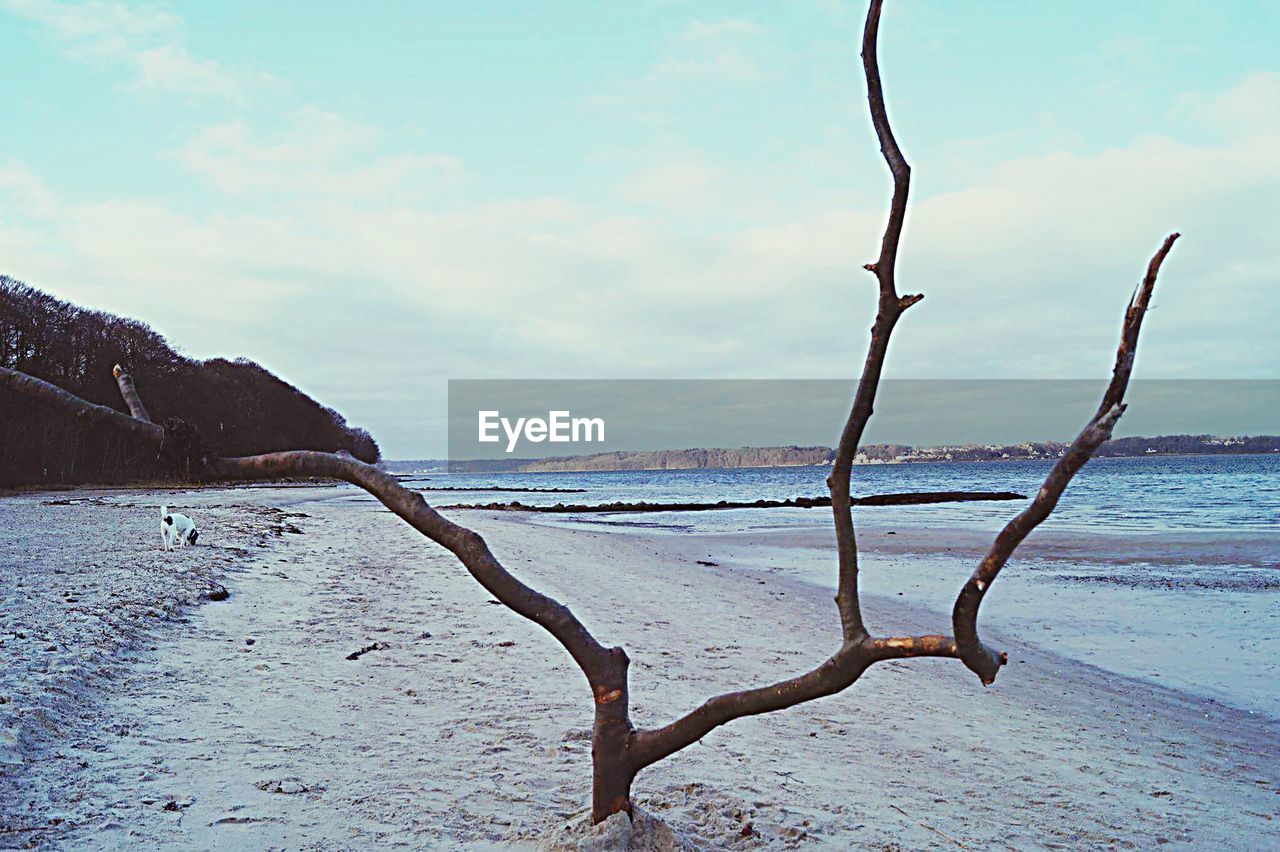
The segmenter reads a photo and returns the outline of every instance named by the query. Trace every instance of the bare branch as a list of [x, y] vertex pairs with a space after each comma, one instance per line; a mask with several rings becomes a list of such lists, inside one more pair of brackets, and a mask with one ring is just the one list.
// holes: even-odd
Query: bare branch
[[780, 710], [821, 697], [836, 694], [849, 687], [873, 664], [886, 660], [919, 657], [958, 658], [957, 642], [950, 636], [926, 635], [913, 637], [887, 638], [866, 637], [855, 643], [845, 643], [834, 655], [812, 670], [801, 675], [763, 687], [718, 695], [681, 718], [662, 728], [637, 731], [630, 753], [638, 770], [694, 743], [716, 728], [738, 718]]
[[152, 422], [151, 418], [135, 388], [132, 377], [118, 364], [113, 367], [113, 375], [116, 379], [122, 396], [131, 414], [134, 418], [148, 423]]
[[476, 580], [497, 599], [519, 614], [545, 628], [568, 650], [593, 685], [608, 680], [605, 674], [613, 665], [612, 653], [602, 646], [564, 605], [520, 582], [495, 558], [480, 535], [445, 518], [433, 509], [419, 493], [405, 488], [393, 477], [374, 467], [348, 456], [314, 451], [291, 451], [248, 457], [211, 459], [207, 471], [210, 476], [221, 479], [259, 479], [312, 476], [343, 480], [362, 488], [426, 537], [453, 552]]
[[708, 700], [691, 712], [662, 728], [637, 731], [631, 747], [631, 755], [637, 771], [696, 742], [717, 727], [742, 717], [776, 711], [842, 691], [858, 679], [874, 660], [861, 643], [845, 643], [834, 655], [812, 670], [796, 677], [758, 688], [722, 694]]
[[[1051, 512], [1060, 494], [1075, 473], [1108, 436], [1123, 407], [1116, 404], [1101, 412], [1069, 449], [1031, 505], [1007, 527], [980, 568], [961, 593], [953, 617], [956, 638], [940, 635], [880, 639], [868, 635], [861, 616], [857, 589], [857, 556], [849, 490], [853, 456], [870, 415], [890, 335], [901, 312], [922, 296], [897, 297], [893, 276], [908, 190], [909, 170], [888, 124], [876, 58], [876, 35], [882, 0], [872, 0], [864, 33], [863, 54], [873, 121], [895, 181], [894, 197], [879, 260], [867, 267], [879, 278], [880, 309], [873, 328], [869, 353], [828, 482], [835, 515], [840, 572], [837, 598], [845, 640], [839, 651], [815, 670], [767, 687], [719, 695], [662, 729], [638, 731], [631, 751], [640, 768], [697, 741], [716, 727], [740, 717], [777, 710], [848, 688], [870, 665], [884, 660], [917, 657], [957, 657], [988, 684], [1008, 657], [981, 644], [976, 635], [976, 614], [981, 595], [1022, 538]], [[1160, 264], [1177, 235], [1166, 241], [1128, 310], [1112, 385], [1122, 397], [1131, 370], [1140, 321], [1147, 307]]]
[[157, 425], [125, 415], [111, 408], [90, 403], [54, 385], [24, 373], [0, 366], [0, 385], [60, 409], [82, 420], [122, 431], [158, 445], [163, 442], [163, 429]]
[[364, 489], [423, 535], [452, 552], [476, 581], [505, 606], [549, 631], [571, 655], [588, 680], [596, 707], [593, 737], [593, 820], [598, 822], [619, 811], [631, 812], [630, 787], [635, 774], [628, 756], [633, 729], [629, 715], [628, 658], [622, 647], [604, 648], [566, 606], [517, 580], [492, 554], [482, 536], [439, 515], [418, 492], [406, 489], [393, 477], [350, 456], [308, 451], [294, 451], [239, 458], [214, 458], [208, 462], [208, 474], [224, 479], [257, 479], [296, 476], [318, 476], [344, 480]]
[[882, 0], [872, 0], [864, 26], [862, 55], [871, 115], [882, 153], [894, 178], [894, 189], [888, 220], [882, 240], [881, 254], [871, 269], [880, 280], [882, 288], [894, 293], [894, 279], [897, 250], [905, 219], [911, 169], [900, 149], [890, 126], [879, 71], [877, 49]]
[[827, 483], [831, 494], [837, 546], [838, 576], [836, 600], [846, 643], [859, 641], [867, 632], [861, 612], [857, 586], [858, 568], [857, 544], [851, 509], [851, 479], [853, 459], [871, 414], [891, 334], [903, 311], [923, 298], [920, 294], [898, 298], [895, 283], [896, 256], [906, 213], [910, 179], [910, 168], [900, 150], [889, 123], [877, 62], [877, 39], [882, 0], [872, 0], [863, 32], [862, 55], [872, 119], [884, 157], [893, 177], [894, 188], [879, 259], [865, 267], [877, 277], [879, 288], [878, 312], [872, 328], [868, 352], [850, 412], [839, 441]]
[[1017, 547], [1031, 531], [1048, 517], [1073, 477], [1111, 435], [1113, 427], [1125, 409], [1123, 398], [1132, 371], [1142, 321], [1151, 299], [1159, 269], [1180, 234], [1174, 233], [1168, 237], [1149, 263], [1146, 275], [1127, 309], [1113, 375], [1097, 413], [1054, 466], [1031, 504], [1008, 523], [997, 536], [989, 551], [960, 592], [953, 610], [953, 628], [958, 645], [960, 659], [986, 684], [992, 683], [1007, 657], [982, 644], [977, 633], [978, 610], [984, 596]]
[[[364, 489], [426, 537], [450, 550], [493, 596], [519, 614], [543, 626], [569, 651], [592, 685], [609, 682], [617, 661], [613, 651], [602, 646], [564, 605], [520, 582], [497, 561], [480, 535], [446, 519], [429, 506], [420, 494], [404, 488], [395, 478], [350, 456], [314, 451], [291, 451], [250, 457], [209, 459], [203, 475], [217, 479], [264, 479], [286, 477], [323, 477], [346, 481]], [[165, 430], [160, 426], [87, 401], [46, 382], [11, 369], [0, 367], [0, 385], [54, 406], [83, 419], [132, 434], [161, 447], [165, 441]], [[123, 392], [128, 375], [121, 371], [115, 373]]]
[[939, 635], [924, 635], [911, 637], [871, 638], [863, 643], [874, 662], [887, 660], [920, 657], [934, 657], [955, 658], [959, 656], [955, 640], [951, 636]]
[[1175, 232], [1169, 235], [1149, 262], [1146, 272], [1127, 309], [1112, 378], [1094, 419], [1102, 416], [1114, 406], [1122, 404], [1134, 364], [1139, 335], [1145, 314], [1149, 307], [1160, 268], [1180, 234]]

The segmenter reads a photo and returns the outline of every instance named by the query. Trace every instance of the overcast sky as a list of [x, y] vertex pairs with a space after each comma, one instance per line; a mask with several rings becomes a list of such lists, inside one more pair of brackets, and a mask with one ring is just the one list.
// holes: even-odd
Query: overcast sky
[[[872, 313], [874, 281], [860, 266], [875, 257], [889, 183], [868, 121], [857, 50], [863, 7], [847, 2], [423, 3], [276, 2], [88, 3], [0, 0], [5, 142], [0, 158], [0, 271], [75, 302], [146, 320], [189, 356], [250, 356], [372, 431], [390, 457], [443, 456], [447, 378], [840, 378], [857, 374]], [[1169, 230], [1185, 233], [1164, 270], [1136, 373], [1145, 378], [1280, 378], [1280, 244], [1280, 5], [1269, 2], [985, 2], [888, 0], [879, 52], [892, 119], [913, 169], [913, 198], [899, 264], [900, 289], [927, 294], [898, 327], [887, 371], [896, 378], [1093, 378], [1107, 375], [1123, 308], [1148, 258]]]

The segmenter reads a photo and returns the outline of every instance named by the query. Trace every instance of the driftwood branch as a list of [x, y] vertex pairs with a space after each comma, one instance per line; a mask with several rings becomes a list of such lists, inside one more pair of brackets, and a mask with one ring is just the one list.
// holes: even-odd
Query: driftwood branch
[[896, 259], [906, 214], [911, 172], [894, 136], [888, 118], [878, 67], [877, 42], [882, 0], [872, 0], [863, 32], [862, 56], [871, 114], [882, 153], [892, 175], [894, 186], [879, 258], [865, 267], [877, 277], [879, 291], [877, 315], [872, 327], [869, 348], [850, 412], [841, 434], [827, 484], [831, 495], [837, 546], [838, 576], [836, 600], [846, 643], [856, 642], [867, 635], [858, 597], [858, 553], [851, 507], [851, 480], [853, 461], [867, 423], [870, 418], [891, 335], [902, 313], [923, 298], [920, 294], [899, 298], [896, 288]]
[[991, 551], [959, 594], [952, 620], [956, 638], [940, 635], [876, 639], [868, 633], [861, 612], [857, 587], [857, 553], [851, 509], [850, 488], [853, 455], [870, 417], [891, 333], [901, 313], [924, 297], [897, 295], [895, 279], [896, 256], [904, 222], [910, 171], [889, 125], [878, 68], [876, 45], [882, 0], [872, 0], [864, 29], [862, 55], [872, 117], [883, 155], [894, 178], [894, 190], [879, 259], [865, 268], [877, 275], [880, 307], [874, 324], [868, 355], [828, 481], [835, 517], [839, 568], [837, 601], [845, 640], [836, 653], [810, 672], [763, 687], [719, 695], [663, 728], [637, 732], [634, 756], [643, 767], [688, 746], [715, 728], [740, 717], [770, 712], [844, 690], [875, 662], [912, 657], [959, 658], [988, 685], [1008, 657], [981, 643], [976, 632], [977, 609], [985, 590], [1025, 536], [1051, 512], [1068, 482], [1108, 437], [1123, 408], [1121, 401], [1132, 369], [1141, 322], [1149, 303], [1159, 269], [1178, 234], [1170, 235], [1149, 265], [1147, 273], [1127, 311], [1114, 377], [1098, 413], [1056, 465], [1032, 504], [1015, 518], [996, 539]]
[[977, 615], [982, 599], [1016, 548], [1032, 530], [1048, 517], [1073, 477], [1093, 455], [1101, 444], [1110, 439], [1115, 424], [1126, 408], [1123, 400], [1133, 368], [1141, 325], [1149, 306], [1160, 267], [1180, 235], [1174, 232], [1167, 237], [1149, 263], [1146, 274], [1127, 308], [1113, 374], [1097, 412], [1053, 468], [1030, 505], [1010, 521], [996, 537], [990, 549], [959, 594], [953, 610], [953, 626], [961, 660], [988, 685], [1007, 659], [981, 644], [977, 632]]
[[211, 459], [207, 471], [210, 476], [220, 479], [260, 479], [313, 476], [342, 480], [363, 488], [394, 513], [429, 539], [451, 551], [482, 586], [510, 609], [541, 626], [554, 636], [572, 656], [592, 684], [604, 680], [612, 665], [612, 656], [564, 605], [520, 582], [493, 555], [480, 534], [449, 521], [433, 509], [420, 494], [405, 488], [393, 476], [349, 456], [310, 451], [292, 451], [248, 457]]
[[[603, 647], [564, 605], [520, 582], [497, 561], [481, 536], [442, 517], [419, 494], [402, 486], [393, 476], [349, 456], [315, 451], [293, 451], [238, 458], [210, 457], [202, 473], [205, 478], [229, 480], [251, 480], [291, 477], [321, 477], [345, 481], [363, 488], [426, 537], [451, 551], [483, 587], [510, 609], [542, 626], [564, 646], [593, 684], [606, 681], [614, 666], [615, 653]], [[165, 430], [160, 426], [84, 400], [49, 383], [14, 370], [0, 367], [0, 385], [65, 410], [76, 417], [131, 434], [161, 447], [165, 442]], [[121, 371], [117, 376], [123, 392], [126, 384], [142, 406], [131, 379]]]
[[583, 670], [594, 697], [592, 818], [596, 823], [619, 811], [631, 812], [630, 788], [637, 771], [701, 739], [714, 728], [741, 717], [778, 710], [844, 690], [876, 662], [916, 657], [959, 658], [986, 683], [992, 682], [1006, 658], [980, 643], [976, 618], [984, 594], [1021, 541], [1050, 514], [1072, 477], [1104, 442], [1124, 408], [1123, 398], [1131, 373], [1142, 320], [1148, 308], [1159, 269], [1178, 235], [1170, 235], [1150, 264], [1127, 309], [1113, 377], [1097, 413], [1058, 462], [1031, 504], [1004, 528], [957, 598], [952, 617], [954, 636], [874, 637], [866, 629], [858, 598], [858, 563], [850, 484], [853, 457], [871, 414], [890, 339], [900, 315], [923, 296], [897, 294], [895, 266], [906, 215], [911, 171], [890, 128], [877, 59], [877, 39], [882, 0], [871, 0], [862, 39], [862, 56], [872, 120], [894, 187], [878, 259], [867, 266], [878, 282], [878, 309], [865, 362], [828, 480], [837, 541], [838, 579], [836, 598], [843, 640], [832, 655], [808, 672], [766, 686], [718, 695], [663, 727], [638, 731], [629, 720], [628, 659], [624, 649], [604, 647], [566, 606], [517, 580], [494, 556], [480, 535], [442, 517], [419, 493], [405, 488], [391, 475], [348, 455], [301, 450], [238, 458], [208, 456], [191, 427], [178, 419], [152, 424], [132, 379], [118, 365], [114, 373], [131, 416], [84, 400], [34, 377], [0, 366], [0, 387], [28, 396], [95, 425], [118, 430], [165, 449], [167, 445], [188, 476], [221, 479], [265, 479], [287, 477], [323, 477], [346, 481], [362, 488], [423, 535], [452, 552], [475, 579], [501, 603], [550, 632]]
[[[885, 660], [918, 657], [958, 658], [977, 674], [985, 685], [993, 682], [1000, 667], [1007, 662], [1007, 655], [983, 645], [977, 637], [976, 618], [982, 597], [1018, 545], [1035, 526], [1048, 517], [1073, 476], [1108, 438], [1124, 407], [1119, 400], [1094, 418], [1054, 467], [1032, 503], [1000, 532], [989, 553], [960, 592], [953, 615], [955, 638], [943, 635], [879, 638], [865, 634], [855, 642], [847, 640], [837, 652], [818, 667], [802, 675], [756, 689], [728, 693], [714, 697], [690, 713], [663, 728], [637, 732], [634, 752], [643, 767], [699, 740], [716, 727], [738, 718], [774, 711], [841, 691], [853, 683], [870, 665]], [[1141, 322], [1148, 305], [1160, 265], [1179, 234], [1172, 234], [1149, 265], [1148, 274], [1128, 310], [1117, 360], [1117, 369], [1104, 399], [1122, 400], [1132, 367]]]
[[[347, 455], [314, 451], [288, 451], [248, 457], [200, 457], [200, 470], [188, 472], [208, 479], [249, 480], [297, 477], [320, 477], [346, 481], [365, 490], [427, 538], [449, 550], [491, 595], [516, 613], [540, 625], [560, 642], [583, 671], [597, 701], [597, 743], [604, 742], [610, 756], [624, 753], [631, 727], [627, 712], [626, 676], [628, 660], [622, 648], [604, 648], [566, 606], [519, 581], [496, 559], [481, 536], [444, 518], [418, 493], [403, 487], [394, 476]], [[0, 385], [62, 409], [77, 417], [130, 433], [162, 448], [171, 437], [165, 427], [88, 402], [49, 383], [11, 369], [0, 367]], [[123, 395], [127, 389], [135, 399], [128, 403], [133, 410], [146, 412], [132, 380], [120, 369], [114, 372]], [[616, 795], [606, 801], [593, 801], [593, 813], [601, 820], [620, 809], [630, 810], [629, 797], [624, 808], [614, 807]], [[604, 769], [623, 764], [605, 759]], [[173, 421], [173, 428], [190, 428], [180, 421]], [[634, 772], [624, 779], [627, 792]], [[618, 788], [617, 782], [602, 788]], [[597, 797], [603, 785], [596, 783]]]
[[0, 386], [47, 404], [85, 422], [123, 432], [160, 446], [164, 437], [164, 430], [158, 425], [123, 414], [112, 408], [88, 402], [48, 382], [15, 370], [0, 367]]
[[140, 397], [136, 390], [132, 377], [118, 364], [113, 367], [113, 375], [116, 379], [121, 395], [133, 418], [149, 423], [153, 422]]

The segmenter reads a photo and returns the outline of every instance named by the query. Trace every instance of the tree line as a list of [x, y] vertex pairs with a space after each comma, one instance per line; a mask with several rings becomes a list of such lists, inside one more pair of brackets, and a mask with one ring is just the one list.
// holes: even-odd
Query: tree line
[[[368, 464], [380, 460], [378, 444], [366, 430], [348, 425], [343, 417], [247, 358], [195, 360], [178, 353], [156, 331], [139, 321], [77, 306], [6, 276], [0, 276], [0, 365], [48, 381], [88, 401], [123, 410], [111, 367], [119, 363], [136, 377], [155, 422], [179, 419], [193, 425], [212, 452], [225, 457], [296, 448], [333, 452], [344, 450]], [[0, 387], [0, 486], [87, 483], [117, 483], [171, 478], [173, 472], [151, 444], [89, 425], [38, 404], [11, 390]]]

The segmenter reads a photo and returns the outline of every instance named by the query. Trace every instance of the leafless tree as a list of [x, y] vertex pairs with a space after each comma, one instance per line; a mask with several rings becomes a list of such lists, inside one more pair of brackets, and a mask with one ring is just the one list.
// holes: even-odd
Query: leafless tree
[[783, 681], [716, 696], [661, 727], [636, 728], [629, 715], [628, 657], [623, 648], [603, 645], [566, 606], [524, 584], [499, 562], [480, 535], [441, 516], [420, 494], [402, 487], [391, 475], [345, 455], [300, 450], [232, 459], [205, 455], [199, 441], [150, 422], [129, 376], [121, 370], [115, 375], [132, 416], [85, 401], [49, 383], [9, 369], [0, 370], [0, 385], [46, 402], [80, 418], [139, 437], [178, 456], [197, 478], [227, 480], [309, 476], [345, 480], [366, 490], [423, 535], [452, 552], [483, 588], [513, 611], [543, 627], [565, 648], [585, 675], [594, 702], [592, 816], [596, 823], [617, 812], [631, 812], [632, 781], [642, 769], [700, 740], [712, 730], [741, 717], [775, 711], [845, 690], [876, 662], [913, 657], [957, 658], [989, 685], [1008, 658], [980, 641], [976, 619], [984, 596], [1021, 541], [1050, 514], [1070, 481], [1111, 433], [1125, 406], [1123, 399], [1131, 374], [1141, 324], [1149, 306], [1158, 272], [1178, 235], [1170, 235], [1153, 257], [1126, 310], [1113, 376], [1096, 412], [1056, 464], [1032, 502], [1000, 531], [987, 554], [959, 592], [952, 614], [952, 635], [874, 636], [867, 628], [859, 602], [857, 545], [851, 508], [850, 481], [854, 454], [871, 414], [891, 335], [902, 314], [924, 297], [898, 294], [895, 267], [907, 207], [910, 171], [889, 124], [877, 62], [877, 40], [882, 0], [871, 0], [862, 40], [862, 54], [872, 120], [895, 185], [878, 258], [865, 266], [878, 281], [878, 310], [860, 380], [828, 480], [837, 539], [838, 579], [836, 600], [844, 640], [826, 660], [813, 669]]

